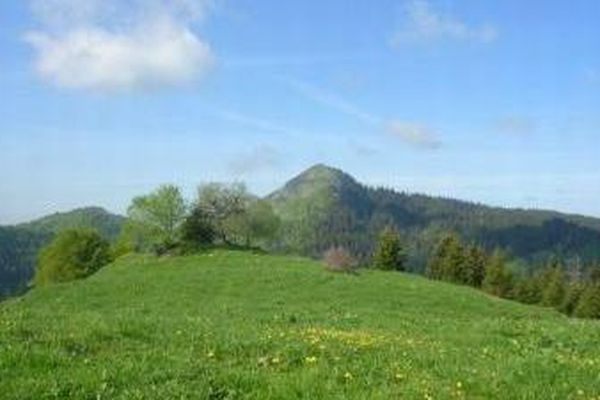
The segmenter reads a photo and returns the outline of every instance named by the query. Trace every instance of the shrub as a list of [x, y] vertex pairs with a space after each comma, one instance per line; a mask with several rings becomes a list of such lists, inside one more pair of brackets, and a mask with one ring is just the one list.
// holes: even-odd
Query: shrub
[[353, 272], [357, 267], [357, 263], [355, 259], [345, 248], [339, 246], [337, 247], [333, 247], [328, 250], [324, 253], [323, 261], [327, 269], [332, 271], [339, 272]]
[[111, 261], [110, 247], [108, 242], [101, 237], [97, 232], [88, 230], [67, 230], [61, 232], [46, 246], [40, 250], [34, 281], [35, 285], [44, 285], [57, 282], [64, 282], [84, 278], [92, 274]]

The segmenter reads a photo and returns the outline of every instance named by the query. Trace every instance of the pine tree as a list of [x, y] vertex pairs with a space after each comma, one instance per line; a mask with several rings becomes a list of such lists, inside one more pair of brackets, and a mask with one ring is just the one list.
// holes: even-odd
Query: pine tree
[[452, 282], [461, 283], [465, 274], [464, 270], [465, 264], [465, 260], [464, 249], [457, 235], [451, 232], [440, 241], [428, 263], [426, 271], [427, 276], [433, 279], [450, 281]]
[[475, 245], [470, 245], [465, 254], [464, 266], [462, 270], [461, 282], [470, 286], [477, 287], [481, 287], [485, 276], [486, 256], [485, 252], [479, 247]]
[[486, 274], [482, 286], [485, 291], [493, 295], [500, 297], [507, 297], [511, 293], [513, 277], [511, 272], [506, 268], [506, 258], [502, 251], [496, 249], [490, 258], [490, 259], [486, 268]]
[[558, 310], [568, 315], [573, 315], [582, 295], [585, 288], [585, 285], [580, 282], [573, 282], [568, 285], [564, 299], [562, 303]]
[[384, 270], [396, 270], [401, 271], [405, 270], [406, 255], [402, 246], [398, 231], [392, 227], [387, 226], [380, 234], [376, 249], [373, 254], [373, 262], [375, 267]]
[[542, 294], [542, 305], [552, 307], [559, 307], [564, 300], [566, 290], [565, 289], [565, 276], [560, 266], [553, 265], [548, 274]]
[[600, 283], [588, 283], [582, 293], [576, 308], [575, 307], [574, 316], [581, 318], [600, 318]]
[[540, 285], [540, 280], [539, 276], [533, 276], [529, 277], [524, 277], [520, 278], [514, 286], [511, 297], [520, 302], [527, 304], [536, 304], [540, 303], [542, 299], [542, 295]]

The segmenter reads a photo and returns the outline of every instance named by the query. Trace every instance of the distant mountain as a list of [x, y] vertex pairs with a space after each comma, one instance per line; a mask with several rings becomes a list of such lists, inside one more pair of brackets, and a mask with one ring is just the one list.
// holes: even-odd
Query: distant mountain
[[354, 178], [340, 170], [320, 164], [312, 167], [291, 180], [283, 187], [267, 197], [283, 220], [283, 230], [280, 240], [275, 247], [282, 250], [318, 257], [331, 245], [343, 245], [365, 259], [370, 254], [379, 231], [388, 224], [395, 225], [403, 234], [409, 247], [411, 263], [414, 270], [423, 269], [426, 256], [442, 234], [450, 230], [458, 232], [465, 240], [477, 242], [488, 248], [501, 247], [510, 251], [514, 256], [534, 263], [555, 254], [567, 260], [577, 257], [587, 260], [600, 258], [600, 219], [548, 211], [497, 208], [463, 201], [394, 191], [389, 189], [367, 187], [357, 182]]
[[78, 209], [63, 213], [56, 213], [30, 222], [12, 226], [0, 226], [0, 297], [4, 294], [9, 294], [23, 289], [27, 284], [33, 275], [36, 255], [40, 248], [50, 240], [59, 231], [71, 228], [89, 228], [97, 230], [101, 235], [110, 240], [114, 239], [119, 233], [124, 218], [97, 207], [90, 207]]

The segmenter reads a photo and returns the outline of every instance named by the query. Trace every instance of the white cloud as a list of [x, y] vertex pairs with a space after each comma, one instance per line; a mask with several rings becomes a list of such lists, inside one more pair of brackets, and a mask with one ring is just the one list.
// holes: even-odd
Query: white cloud
[[406, 144], [416, 148], [425, 149], [436, 149], [441, 147], [442, 143], [435, 132], [429, 127], [425, 125], [417, 123], [400, 121], [395, 120], [388, 123], [387, 129], [389, 133], [403, 141]]
[[194, 32], [193, 26], [203, 17], [208, 2], [200, 0], [131, 0], [127, 1], [107, 0], [37, 0], [32, 3], [32, 10], [40, 24], [39, 28], [25, 35], [25, 40], [36, 50], [35, 69], [43, 79], [60, 87], [94, 90], [132, 90], [184, 84], [198, 80], [210, 69], [215, 61], [210, 46]]
[[404, 26], [393, 35], [392, 41], [392, 45], [397, 46], [401, 46], [406, 44], [423, 43], [428, 43], [443, 40], [473, 41], [483, 43], [488, 43], [494, 41], [498, 35], [496, 28], [488, 24], [477, 26], [471, 26], [457, 18], [451, 15], [443, 14], [434, 9], [427, 0], [412, 0], [407, 5], [405, 12], [406, 20]]

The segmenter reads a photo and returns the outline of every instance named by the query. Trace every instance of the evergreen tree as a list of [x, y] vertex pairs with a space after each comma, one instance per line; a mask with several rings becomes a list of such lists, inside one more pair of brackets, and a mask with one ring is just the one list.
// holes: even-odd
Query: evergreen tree
[[428, 263], [426, 271], [426, 275], [433, 279], [450, 281], [451, 282], [461, 283], [465, 274], [464, 270], [465, 264], [465, 260], [464, 249], [457, 235], [451, 232], [440, 241]]
[[479, 247], [475, 245], [468, 246], [465, 256], [464, 267], [462, 270], [463, 274], [461, 278], [462, 283], [475, 287], [481, 287], [485, 276], [486, 256], [485, 252]]
[[401, 271], [405, 270], [406, 255], [402, 246], [399, 234], [397, 230], [390, 226], [388, 226], [380, 233], [378, 242], [375, 250], [373, 254], [373, 263], [376, 268], [387, 270], [396, 270]]
[[519, 279], [514, 286], [511, 297], [518, 301], [522, 303], [529, 304], [536, 304], [540, 303], [542, 299], [542, 295], [540, 282], [540, 278], [536, 275], [537, 276], [523, 277]]
[[563, 303], [565, 295], [565, 275], [560, 266], [554, 264], [548, 272], [542, 294], [542, 300], [541, 304], [545, 306], [558, 307]]
[[574, 316], [581, 318], [600, 318], [600, 283], [588, 283], [582, 293], [574, 312]]
[[580, 282], [573, 282], [568, 285], [564, 299], [562, 303], [558, 310], [568, 315], [573, 315], [582, 295], [585, 288], [585, 285]]
[[485, 291], [493, 295], [500, 297], [508, 297], [512, 289], [513, 277], [511, 272], [506, 268], [506, 257], [503, 252], [499, 250], [495, 250], [490, 259], [486, 268], [486, 274], [482, 286]]

